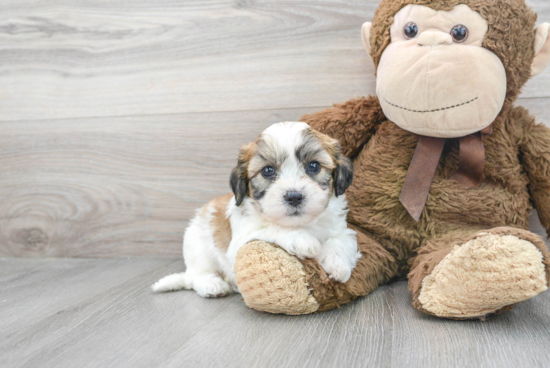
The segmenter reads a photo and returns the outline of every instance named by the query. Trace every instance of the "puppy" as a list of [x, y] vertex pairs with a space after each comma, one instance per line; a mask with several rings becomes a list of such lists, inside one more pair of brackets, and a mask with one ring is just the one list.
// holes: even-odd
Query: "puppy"
[[346, 226], [347, 204], [344, 192], [350, 185], [354, 174], [351, 161], [343, 156], [336, 140], [313, 130], [304, 122], [286, 122], [272, 125], [265, 130], [257, 140], [243, 147], [240, 151], [237, 167], [233, 169], [230, 181], [233, 194], [214, 199], [198, 210], [185, 233], [183, 247], [186, 272], [166, 276], [152, 286], [154, 291], [166, 291], [184, 289], [194, 289], [201, 297], [219, 297], [238, 290], [235, 282], [234, 265], [239, 248], [251, 240], [260, 240], [276, 244], [299, 258], [315, 258], [332, 279], [341, 282], [346, 282], [360, 257], [355, 232]]

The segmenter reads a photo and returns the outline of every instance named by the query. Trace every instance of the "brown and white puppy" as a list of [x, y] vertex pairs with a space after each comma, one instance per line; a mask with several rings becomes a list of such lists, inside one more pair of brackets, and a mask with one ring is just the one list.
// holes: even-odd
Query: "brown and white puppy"
[[238, 290], [235, 283], [233, 266], [240, 247], [252, 240], [260, 240], [277, 244], [289, 253], [301, 258], [315, 258], [334, 280], [346, 283], [360, 256], [358, 250], [355, 232], [346, 226], [347, 203], [344, 193], [351, 183], [353, 175], [353, 166], [349, 159], [343, 156], [336, 140], [312, 130], [305, 122], [286, 122], [272, 125], [263, 132], [257, 140], [241, 148], [237, 167], [232, 172], [230, 183], [234, 194], [216, 198], [200, 209], [186, 231], [184, 238], [183, 252], [187, 268], [186, 272], [167, 276], [153, 285], [154, 291], [165, 291], [183, 289], [194, 289], [202, 297], [217, 297]]

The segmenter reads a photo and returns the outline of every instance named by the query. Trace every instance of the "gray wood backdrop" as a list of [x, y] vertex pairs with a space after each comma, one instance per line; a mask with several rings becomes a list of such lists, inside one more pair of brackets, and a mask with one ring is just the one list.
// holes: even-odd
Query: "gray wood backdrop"
[[[302, 115], [357, 96], [374, 94], [373, 64], [361, 45], [360, 25], [371, 18], [379, 0], [327, 1], [166, 0], [100, 1], [78, 0], [7, 0], [0, 2], [0, 256], [45, 256], [79, 257], [154, 256], [180, 257], [182, 233], [195, 209], [210, 198], [228, 192], [228, 177], [240, 145], [255, 138], [261, 130], [274, 122], [297, 119]], [[519, 103], [529, 108], [542, 122], [550, 123], [550, 69], [527, 84]], [[539, 13], [539, 22], [550, 21], [550, 2], [546, 0], [527, 1]]]

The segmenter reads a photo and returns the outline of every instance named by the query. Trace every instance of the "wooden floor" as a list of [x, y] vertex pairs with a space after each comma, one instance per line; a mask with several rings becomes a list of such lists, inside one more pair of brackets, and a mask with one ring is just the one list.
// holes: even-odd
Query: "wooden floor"
[[340, 309], [320, 314], [304, 316], [284, 316], [261, 313], [247, 308], [239, 295], [216, 299], [203, 299], [190, 291], [156, 294], [150, 292], [149, 285], [162, 276], [182, 269], [182, 261], [170, 259], [6, 259], [0, 259], [0, 366], [4, 368], [19, 367], [265, 367], [473, 367], [548, 367], [550, 363], [550, 293], [545, 293], [517, 306], [513, 311], [492, 317], [485, 321], [458, 321], [442, 320], [420, 313], [411, 307], [406, 282], [399, 282], [384, 286], [370, 295]]

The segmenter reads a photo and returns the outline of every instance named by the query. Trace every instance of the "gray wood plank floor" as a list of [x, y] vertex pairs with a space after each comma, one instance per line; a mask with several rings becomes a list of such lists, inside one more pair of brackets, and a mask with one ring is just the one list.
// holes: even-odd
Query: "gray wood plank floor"
[[284, 316], [261, 313], [247, 308], [239, 295], [216, 299], [203, 299], [190, 291], [156, 294], [149, 291], [149, 285], [161, 276], [181, 270], [182, 261], [170, 259], [5, 259], [0, 259], [0, 364], [3, 368], [22, 367], [262, 367], [493, 367], [547, 367], [550, 357], [550, 314], [548, 310], [550, 293], [545, 293], [517, 306], [513, 311], [494, 316], [485, 321], [449, 321], [422, 314], [411, 307], [406, 282], [398, 282], [382, 287], [370, 295], [340, 309], [321, 314], [302, 316]]

